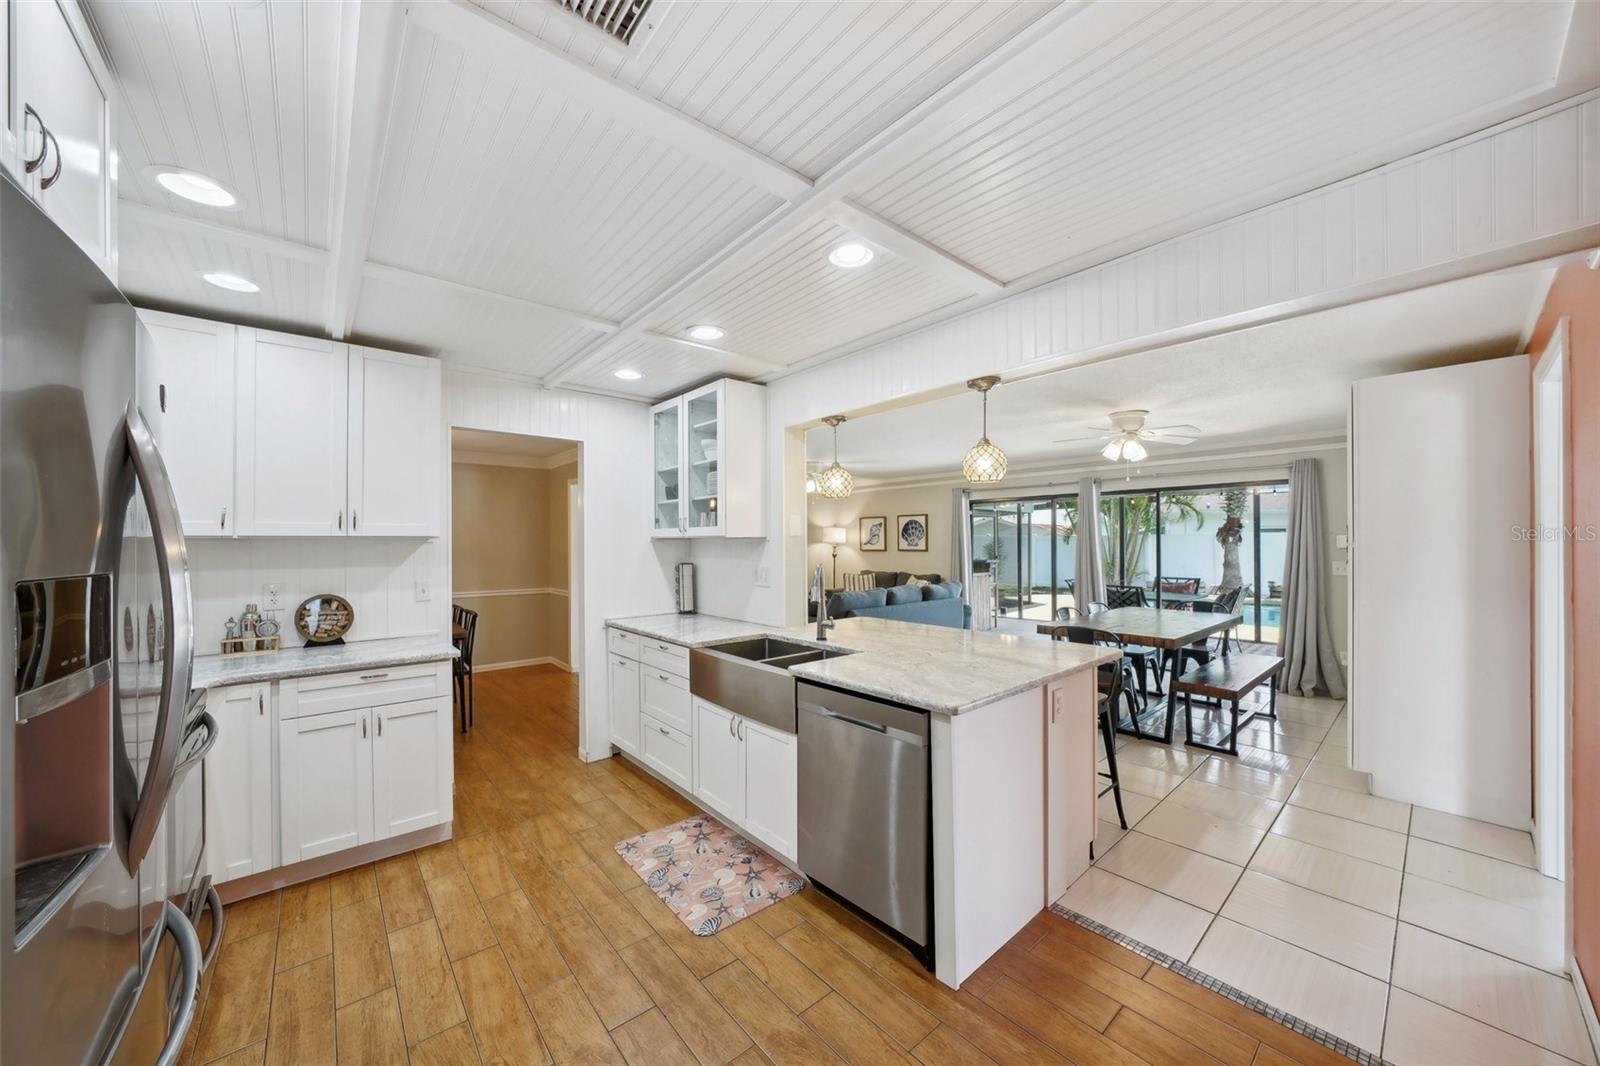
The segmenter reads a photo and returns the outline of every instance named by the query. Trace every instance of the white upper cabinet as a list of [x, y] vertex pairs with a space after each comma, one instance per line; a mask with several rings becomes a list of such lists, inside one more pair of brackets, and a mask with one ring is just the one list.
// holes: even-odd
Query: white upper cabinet
[[146, 331], [140, 333], [138, 354], [140, 407], [162, 453], [176, 496], [185, 536], [232, 536], [238, 524], [234, 498], [235, 452], [234, 407], [236, 326], [152, 311], [138, 312]]
[[432, 359], [353, 346], [349, 350], [348, 481], [349, 532], [355, 535], [398, 536], [432, 536], [440, 534], [441, 384], [439, 363]]
[[10, 138], [6, 161], [24, 189], [67, 234], [116, 281], [115, 180], [109, 74], [85, 20], [75, 0], [28, 0], [7, 5], [12, 19], [8, 43], [12, 78], [7, 119]]
[[345, 344], [253, 329], [239, 330], [237, 406], [237, 489], [240, 535], [269, 536], [342, 535], [348, 530], [346, 490], [347, 407], [347, 352]]
[[652, 535], [656, 537], [729, 537], [752, 538], [764, 536], [761, 497], [765, 448], [765, 387], [726, 378], [655, 406], [652, 410]]

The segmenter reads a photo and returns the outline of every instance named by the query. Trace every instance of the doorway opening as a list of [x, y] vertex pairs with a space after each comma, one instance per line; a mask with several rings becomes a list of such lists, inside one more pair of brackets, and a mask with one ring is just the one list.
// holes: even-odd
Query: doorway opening
[[1566, 382], [1567, 323], [1563, 319], [1533, 368], [1535, 523], [1534, 551], [1535, 627], [1535, 841], [1541, 873], [1567, 881], [1567, 847], [1569, 819], [1568, 748], [1571, 709], [1570, 644], [1567, 607], [1570, 587], [1570, 528], [1567, 467], [1568, 441]]
[[[563, 707], [567, 700], [542, 700], [541, 689], [574, 693], [573, 677], [581, 657], [576, 605], [581, 602], [579, 544], [574, 534], [581, 504], [581, 443], [557, 438], [457, 428], [451, 429], [451, 605], [465, 678], [457, 683], [457, 729], [470, 730], [479, 675], [515, 671], [496, 680], [525, 691], [529, 708]], [[569, 708], [575, 722], [578, 708]]]

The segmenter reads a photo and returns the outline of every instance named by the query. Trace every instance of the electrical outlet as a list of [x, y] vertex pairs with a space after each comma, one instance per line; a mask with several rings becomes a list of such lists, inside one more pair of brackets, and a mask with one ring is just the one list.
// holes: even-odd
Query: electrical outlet
[[423, 578], [415, 579], [414, 586], [414, 596], [416, 602], [427, 602], [431, 601], [431, 582], [427, 579]]
[[1332, 563], [1332, 574], [1335, 576], [1348, 576], [1350, 573], [1350, 563], [1346, 560], [1337, 560]]
[[770, 587], [770, 577], [768, 568], [764, 566], [759, 566], [755, 568], [753, 584], [757, 587]]
[[279, 610], [283, 607], [281, 586], [277, 582], [264, 584], [262, 592], [262, 609], [267, 610]]

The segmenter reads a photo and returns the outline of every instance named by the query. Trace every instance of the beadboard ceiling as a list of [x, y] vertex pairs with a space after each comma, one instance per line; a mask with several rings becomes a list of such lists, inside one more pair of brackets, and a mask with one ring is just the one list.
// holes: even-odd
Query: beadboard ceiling
[[[1006, 453], [1015, 482], [1032, 466], [1060, 469], [1062, 463], [1095, 463], [1103, 441], [1092, 439], [1114, 409], [1150, 410], [1149, 427], [1190, 423], [1201, 431], [1192, 445], [1149, 444], [1151, 463], [1227, 449], [1256, 448], [1268, 442], [1344, 438], [1351, 384], [1358, 379], [1514, 354], [1543, 302], [1554, 268], [1533, 266], [1443, 284], [996, 386], [989, 395], [988, 434]], [[967, 393], [869, 415], [845, 423], [838, 432], [838, 459], [864, 485], [960, 479], [961, 457], [979, 437], [982, 413], [977, 395]], [[807, 431], [807, 460], [825, 463], [833, 458], [833, 435], [823, 427]]]
[[[627, 48], [607, 42], [554, 0], [499, 0], [355, 5], [315, 0], [86, 0], [117, 81], [122, 285], [137, 302], [437, 354], [449, 364], [650, 400], [722, 374], [771, 380], [796, 364], [1016, 286], [1032, 285], [1235, 213], [1305, 191], [1519, 114], [1571, 91], [1573, 2], [1214, 4], [1117, 2], [656, 0], [648, 39]], [[145, 171], [158, 163], [192, 167], [238, 189], [239, 210], [209, 209], [171, 197]], [[826, 262], [829, 248], [854, 237], [878, 253], [867, 267], [844, 271]], [[245, 274], [262, 287], [247, 297], [199, 281], [211, 269]], [[716, 343], [685, 343], [687, 327], [708, 322], [726, 330]]]

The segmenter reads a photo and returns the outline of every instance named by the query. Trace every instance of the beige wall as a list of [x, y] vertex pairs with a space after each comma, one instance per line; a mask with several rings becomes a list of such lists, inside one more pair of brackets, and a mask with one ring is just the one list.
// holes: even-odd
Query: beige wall
[[[846, 499], [832, 500], [813, 494], [808, 497], [808, 572], [819, 562], [823, 563], [825, 579], [829, 587], [843, 585], [833, 577], [831, 546], [821, 543], [823, 527], [837, 525], [847, 528], [847, 543], [838, 547], [838, 574], [867, 569], [904, 571], [915, 574], [938, 573], [947, 578], [956, 578], [957, 545], [953, 541], [953, 489], [947, 487], [858, 490]], [[895, 532], [897, 515], [924, 514], [928, 515], [929, 537], [927, 552], [904, 552], [897, 550]], [[860, 517], [881, 515], [887, 519], [888, 549], [884, 551], [860, 551]]]
[[477, 668], [548, 658], [566, 664], [569, 656], [568, 481], [577, 477], [577, 464], [548, 469], [456, 462], [452, 467], [452, 545], [454, 601], [479, 613], [474, 658]]

